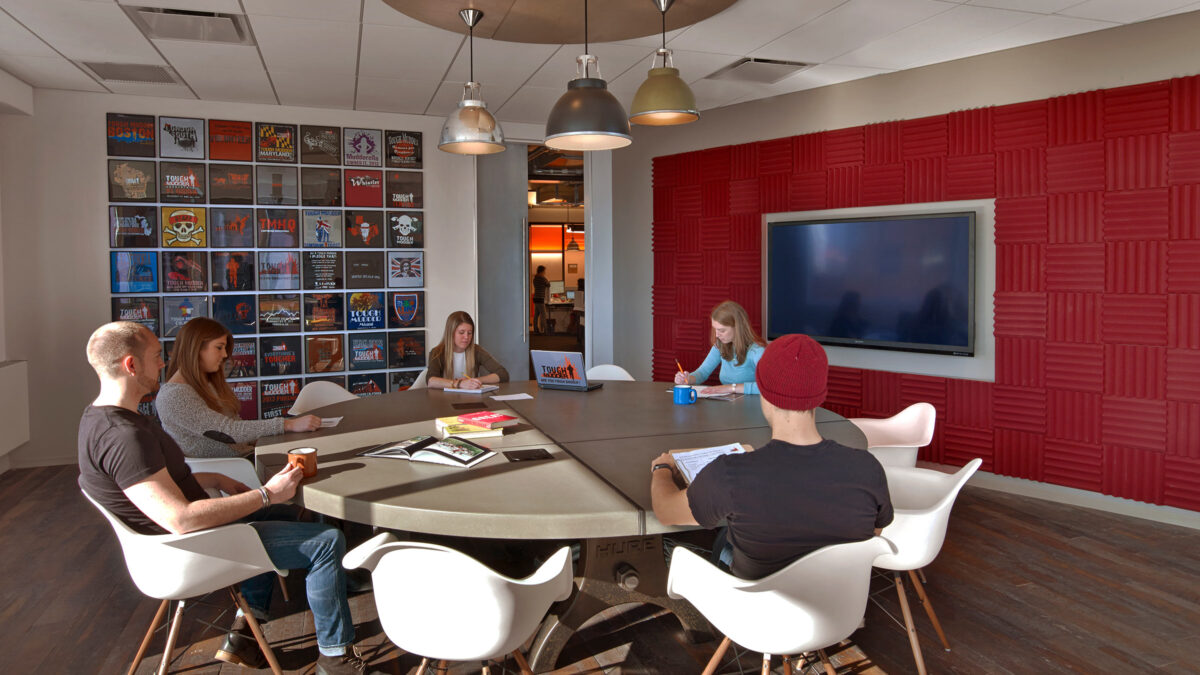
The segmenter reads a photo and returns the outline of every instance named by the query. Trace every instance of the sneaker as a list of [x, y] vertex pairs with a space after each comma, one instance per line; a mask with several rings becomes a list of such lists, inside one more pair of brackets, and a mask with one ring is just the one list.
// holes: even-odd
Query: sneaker
[[366, 673], [367, 663], [362, 657], [357, 647], [351, 646], [344, 655], [330, 657], [321, 653], [316, 663], [315, 675], [362, 675]]
[[229, 631], [222, 645], [217, 651], [214, 657], [218, 660], [252, 669], [260, 669], [266, 667], [267, 660], [248, 626], [243, 625], [237, 629]]

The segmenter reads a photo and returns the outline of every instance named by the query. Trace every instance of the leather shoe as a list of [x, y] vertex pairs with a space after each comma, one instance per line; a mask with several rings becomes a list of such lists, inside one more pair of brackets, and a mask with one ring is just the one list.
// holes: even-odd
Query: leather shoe
[[222, 646], [216, 651], [215, 658], [221, 661], [253, 669], [260, 669], [266, 667], [268, 661], [260, 648], [257, 641], [248, 627], [243, 626], [239, 629], [229, 631]]
[[363, 675], [367, 673], [367, 662], [362, 657], [357, 647], [351, 646], [344, 655], [331, 657], [321, 654], [316, 663], [315, 675]]

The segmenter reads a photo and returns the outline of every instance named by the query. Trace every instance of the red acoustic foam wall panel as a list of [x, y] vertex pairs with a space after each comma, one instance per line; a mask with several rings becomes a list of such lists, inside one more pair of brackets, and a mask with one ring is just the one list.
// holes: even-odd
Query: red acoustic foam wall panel
[[992, 134], [993, 108], [982, 108], [954, 112], [947, 115], [948, 154], [952, 157], [957, 156], [990, 154], [994, 149]]
[[1049, 387], [1098, 393], [1103, 391], [1104, 375], [1104, 344], [1083, 344], [1048, 342], [1045, 346], [1045, 385]]
[[1168, 347], [1200, 350], [1200, 294], [1168, 294]]
[[1103, 120], [1103, 107], [1104, 91], [1092, 91], [1049, 99], [1049, 126], [1048, 141], [1050, 146], [1068, 145], [1104, 139]]
[[946, 159], [945, 198], [949, 200], [958, 200], [987, 198], [995, 194], [995, 157], [992, 153], [980, 155], [951, 156]]
[[653, 373], [669, 381], [677, 356], [694, 368], [709, 349], [708, 309], [728, 297], [744, 304], [754, 325], [762, 328], [761, 225], [764, 213], [989, 197], [996, 199], [995, 383], [832, 367], [827, 407], [850, 416], [887, 417], [919, 399], [933, 403], [939, 411], [935, 440], [920, 457], [959, 465], [981, 456], [985, 470], [1200, 511], [1200, 76], [1049, 99], [697, 151], [653, 160]]
[[1164, 477], [1164, 454], [1143, 449], [1107, 445], [1103, 446], [1104, 460], [1104, 472], [1102, 490], [1105, 494], [1155, 503], [1163, 503]]
[[1076, 193], [1054, 194], [1048, 197], [1048, 240], [1052, 243], [1089, 243], [1103, 241], [1102, 229], [1104, 196], [1103, 192]]
[[1045, 148], [1048, 141], [1048, 101], [1043, 100], [1015, 104], [1001, 107], [996, 110], [993, 119], [994, 144], [996, 150], [1008, 150], [1024, 148]]
[[1174, 456], [1182, 456], [1200, 460], [1200, 403], [1194, 403], [1183, 401], [1167, 401], [1167, 415], [1168, 421], [1166, 454]]
[[993, 456], [993, 464], [995, 472], [1009, 476], [1039, 481], [1043, 480], [1042, 473], [1042, 451], [1045, 440], [1042, 434], [1032, 433], [997, 427], [994, 431], [994, 442], [996, 450]]
[[1048, 148], [1046, 152], [1046, 190], [1051, 193], [1099, 191], [1105, 189], [1105, 146], [1102, 141], [1060, 146]]
[[1099, 394], [1086, 392], [1057, 389], [1047, 389], [1047, 418], [1046, 437], [1056, 439], [1068, 439], [1075, 441], [1095, 444], [1098, 451], [1101, 438], [1101, 419], [1100, 414], [1102, 398]]
[[1047, 438], [1044, 445], [1042, 470], [1043, 480], [1048, 482], [1078, 489], [1094, 491], [1101, 491], [1103, 480], [1103, 453], [1100, 444], [1063, 439]]

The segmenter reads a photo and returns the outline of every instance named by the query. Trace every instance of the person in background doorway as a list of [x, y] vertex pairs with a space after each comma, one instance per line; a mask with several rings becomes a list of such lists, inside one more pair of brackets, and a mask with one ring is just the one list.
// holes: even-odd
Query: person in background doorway
[[534, 305], [534, 334], [545, 334], [548, 319], [546, 306], [550, 284], [545, 275], [545, 265], [539, 265], [532, 281], [532, 301]]
[[572, 315], [574, 327], [574, 332], [582, 350], [584, 344], [585, 308], [585, 281], [583, 277], [577, 279], [577, 289], [575, 292]]
[[431, 388], [477, 389], [486, 384], [498, 384], [509, 380], [509, 373], [491, 354], [474, 342], [475, 323], [466, 311], [456, 311], [449, 315], [446, 322], [442, 341], [432, 349], [429, 356], [427, 386]]
[[764, 350], [763, 340], [755, 333], [745, 309], [739, 304], [729, 299], [715, 306], [710, 315], [713, 334], [713, 345], [700, 367], [694, 372], [681, 371], [675, 374], [675, 384], [699, 384], [707, 380], [715, 367], [720, 366], [720, 386], [703, 388], [702, 394], [727, 394], [734, 393], [759, 394], [755, 381], [755, 369]]

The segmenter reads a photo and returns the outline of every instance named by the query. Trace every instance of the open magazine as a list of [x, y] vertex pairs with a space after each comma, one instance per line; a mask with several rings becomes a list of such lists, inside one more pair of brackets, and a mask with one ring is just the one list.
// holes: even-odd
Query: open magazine
[[747, 446], [737, 443], [696, 449], [673, 450], [669, 451], [675, 460], [676, 465], [686, 484], [690, 484], [703, 468], [720, 456], [728, 454], [741, 453], [751, 449]]
[[370, 447], [359, 453], [359, 456], [391, 458], [433, 463], [468, 468], [493, 456], [495, 453], [468, 440], [451, 436], [440, 440], [428, 435], [421, 435], [402, 441], [385, 443]]

